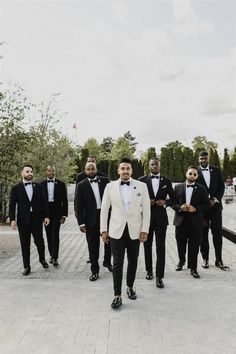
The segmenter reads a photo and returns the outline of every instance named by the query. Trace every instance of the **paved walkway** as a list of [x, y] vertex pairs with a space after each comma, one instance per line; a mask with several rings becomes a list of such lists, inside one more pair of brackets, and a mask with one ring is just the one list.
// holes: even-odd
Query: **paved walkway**
[[[210, 260], [210, 270], [204, 270], [199, 266], [200, 280], [194, 279], [189, 275], [189, 271], [175, 272], [177, 257], [173, 226], [168, 229], [165, 289], [155, 288], [155, 281], [145, 281], [143, 247], [141, 247], [136, 284], [138, 299], [134, 301], [128, 300], [124, 293], [122, 306], [118, 311], [111, 309], [110, 304], [113, 297], [111, 274], [101, 266], [100, 279], [92, 284], [88, 279], [90, 272], [90, 267], [86, 262], [88, 254], [84, 235], [80, 234], [72, 210], [70, 216], [61, 230], [60, 266], [57, 270], [52, 266], [47, 270], [42, 269], [38, 262], [34, 244], [32, 244], [32, 274], [26, 278], [21, 275], [22, 267], [21, 255], [19, 250], [8, 258], [2, 258], [0, 265], [0, 354], [114, 354], [168, 354], [177, 353], [186, 354], [215, 353], [219, 354], [236, 353], [236, 324], [236, 246], [224, 239], [224, 261], [232, 270], [224, 272], [215, 268], [213, 256]], [[18, 235], [8, 227], [0, 227], [0, 237], [7, 237], [18, 241]], [[172, 222], [172, 212], [170, 212], [170, 222]]]

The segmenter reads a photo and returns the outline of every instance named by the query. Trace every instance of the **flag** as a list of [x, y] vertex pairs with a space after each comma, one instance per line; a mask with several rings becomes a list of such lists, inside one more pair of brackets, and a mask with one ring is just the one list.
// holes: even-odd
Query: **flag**
[[75, 123], [73, 123], [73, 129], [77, 129], [77, 124]]

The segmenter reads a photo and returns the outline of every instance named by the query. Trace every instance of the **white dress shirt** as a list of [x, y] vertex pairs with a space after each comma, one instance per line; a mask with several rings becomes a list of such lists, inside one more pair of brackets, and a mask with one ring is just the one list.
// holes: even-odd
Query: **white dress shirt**
[[52, 182], [47, 182], [48, 198], [48, 202], [54, 202], [54, 193], [55, 179], [47, 179], [47, 181], [54, 181]]
[[[31, 181], [30, 184], [24, 185], [27, 195], [30, 202], [32, 200], [33, 192], [33, 188], [32, 183]], [[26, 183], [30, 183], [28, 182], [30, 181], [24, 180], [23, 181], [24, 184]]]
[[[88, 178], [95, 197], [97, 208], [97, 209], [101, 209], [101, 199], [99, 187], [98, 182], [93, 182], [91, 183], [90, 181], [92, 181], [95, 179], [90, 179]], [[97, 180], [96, 178], [95, 180]]]
[[190, 187], [187, 187], [187, 185], [193, 185], [194, 187], [195, 183], [191, 184], [190, 183], [186, 183], [186, 204], [190, 205], [191, 200], [193, 191], [194, 188]]
[[[121, 185], [120, 183], [120, 192], [121, 198], [124, 208], [127, 214], [130, 206], [132, 194], [132, 183], [131, 179], [128, 181], [125, 182], [130, 182], [130, 184], [129, 186], [125, 184]], [[121, 180], [120, 181], [121, 183]]]
[[159, 188], [160, 183], [160, 173], [156, 175], [151, 174], [151, 176], [158, 176], [159, 178], [151, 178], [153, 191], [154, 191], [154, 193], [155, 197], [157, 193]]
[[206, 168], [201, 167], [202, 173], [206, 183], [206, 184], [209, 189], [210, 183], [210, 174], [209, 165], [206, 167], [207, 171], [204, 171], [202, 170]]

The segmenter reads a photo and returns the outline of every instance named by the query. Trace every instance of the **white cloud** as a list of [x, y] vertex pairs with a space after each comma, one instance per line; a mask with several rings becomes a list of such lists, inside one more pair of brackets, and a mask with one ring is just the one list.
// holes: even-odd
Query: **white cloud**
[[214, 32], [214, 28], [212, 24], [208, 21], [201, 21], [194, 10], [192, 4], [192, 0], [172, 0], [174, 14], [175, 24], [175, 30], [176, 32], [185, 36], [191, 35], [206, 34], [211, 34]]

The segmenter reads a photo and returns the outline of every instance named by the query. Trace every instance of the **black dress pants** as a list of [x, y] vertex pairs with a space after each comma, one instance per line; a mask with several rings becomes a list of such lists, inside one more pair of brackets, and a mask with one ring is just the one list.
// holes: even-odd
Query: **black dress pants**
[[89, 253], [89, 257], [91, 264], [91, 271], [94, 275], [94, 273], [99, 273], [99, 265], [98, 261], [99, 257], [100, 239], [100, 211], [98, 208], [97, 212], [97, 216], [95, 225], [92, 227], [87, 227], [86, 225], [86, 236], [88, 247]]
[[34, 219], [34, 217], [33, 212], [31, 215], [29, 224], [23, 226], [18, 224], [19, 235], [23, 260], [23, 264], [24, 268], [29, 267], [30, 265], [30, 253], [31, 237], [31, 233], [33, 236], [35, 245], [36, 245], [39, 257], [39, 261], [41, 262], [45, 260], [45, 246], [43, 236], [43, 231], [42, 222], [38, 222], [40, 221]]
[[186, 256], [186, 247], [188, 243], [188, 268], [194, 270], [198, 269], [197, 268], [197, 260], [199, 251], [199, 247], [201, 242], [202, 236], [202, 229], [200, 226], [199, 228], [192, 225], [191, 221], [187, 219], [188, 220], [183, 220], [182, 224], [181, 225], [176, 227], [175, 233], [176, 237], [178, 253], [180, 262], [185, 263], [186, 259], [185, 254]]
[[46, 226], [45, 227], [46, 234], [47, 238], [48, 249], [50, 256], [55, 260], [59, 259], [58, 258], [59, 250], [59, 242], [60, 244], [59, 237], [59, 232], [61, 224], [60, 221], [60, 217], [56, 215], [55, 216], [54, 207], [54, 203], [50, 201], [49, 206], [49, 210], [50, 224]]
[[200, 249], [202, 256], [203, 259], [209, 260], [209, 242], [208, 238], [209, 230], [209, 224], [210, 224], [212, 236], [213, 236], [213, 243], [215, 251], [215, 257], [216, 261], [222, 261], [222, 246], [223, 242], [222, 237], [222, 211], [217, 205], [216, 207], [212, 207], [209, 212], [205, 213], [204, 216], [207, 222], [207, 226], [203, 228], [203, 234], [202, 241]]
[[153, 273], [152, 251], [152, 247], [154, 234], [155, 232], [156, 246], [156, 258], [157, 256], [156, 265], [156, 277], [162, 278], [164, 277], [165, 263], [165, 244], [167, 225], [161, 226], [154, 225], [150, 225], [148, 237], [146, 242], [144, 242], [145, 267], [147, 272]]
[[113, 258], [113, 278], [114, 292], [115, 296], [121, 295], [122, 282], [123, 274], [123, 267], [124, 261], [125, 249], [127, 249], [127, 256], [128, 260], [127, 275], [126, 282], [128, 287], [132, 288], [135, 280], [139, 250], [140, 243], [139, 239], [132, 240], [129, 235], [128, 227], [126, 224], [122, 237], [119, 239], [110, 238], [111, 250]]

